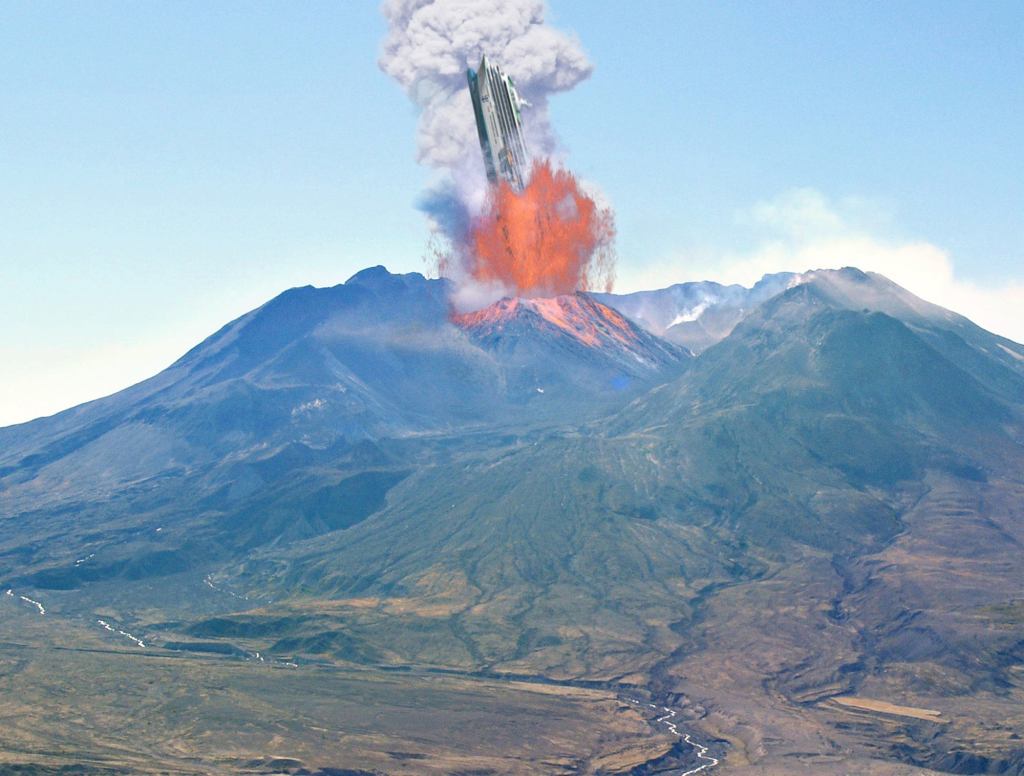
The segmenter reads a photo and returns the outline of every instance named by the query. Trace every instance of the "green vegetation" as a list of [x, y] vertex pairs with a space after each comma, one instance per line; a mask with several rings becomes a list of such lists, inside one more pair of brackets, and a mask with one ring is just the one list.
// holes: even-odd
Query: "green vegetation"
[[[276, 767], [351, 768], [388, 773], [622, 772], [664, 754], [675, 742], [616, 700], [632, 692], [673, 704], [685, 729], [714, 744], [734, 773], [842, 772], [844, 758], [858, 763], [857, 773], [910, 773], [916, 767], [959, 773], [1016, 773], [1024, 762], [1024, 611], [1021, 606], [1024, 482], [1024, 366], [1000, 352], [998, 338], [908, 298], [879, 278], [848, 271], [820, 275], [767, 301], [685, 368], [675, 363], [612, 394], [608, 360], [589, 361], [586, 347], [553, 345], [530, 330], [502, 348], [518, 353], [515, 370], [493, 381], [501, 362], [437, 321], [432, 352], [395, 351], [396, 330], [355, 335], [350, 313], [293, 313], [316, 296], [311, 290], [288, 300], [288, 338], [229, 328], [189, 356], [187, 390], [123, 411], [124, 423], [90, 417], [83, 430], [60, 416], [27, 442], [2, 487], [14, 513], [0, 525], [0, 577], [46, 605], [45, 617], [13, 595], [3, 599], [3, 697], [20, 699], [6, 713], [10, 762], [179, 771]], [[564, 353], [563, 392], [538, 393], [536, 383], [553, 369], [552, 353]], [[936, 716], [886, 714], [893, 709], [935, 709]], [[402, 295], [418, 337], [426, 324]], [[334, 405], [312, 417], [322, 392]], [[857, 704], [831, 702], [838, 695], [870, 700]], [[276, 315], [272, 302], [252, 319]]]

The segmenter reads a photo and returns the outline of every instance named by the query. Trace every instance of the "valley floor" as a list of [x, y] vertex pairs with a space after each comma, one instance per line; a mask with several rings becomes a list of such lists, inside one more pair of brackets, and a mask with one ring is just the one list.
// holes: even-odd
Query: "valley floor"
[[[178, 652], [114, 642], [116, 631], [84, 629], [79, 623], [5, 599], [0, 640], [0, 773], [43, 774], [67, 772], [205, 774], [231, 773], [412, 774], [684, 774], [800, 774], [890, 776], [936, 773], [880, 760], [791, 752], [746, 763], [745, 747], [752, 740], [763, 741], [767, 730], [738, 729], [717, 712], [693, 727], [685, 697], [678, 713], [650, 700], [641, 689], [633, 697], [613, 690], [422, 672], [283, 662]], [[680, 741], [716, 733], [722, 737], [700, 756]], [[765, 708], [777, 718], [776, 733], [790, 723], [795, 732], [807, 723], [796, 715]], [[851, 712], [870, 713], [879, 709], [850, 707]], [[661, 758], [674, 751], [679, 759]]]
[[49, 773], [72, 766], [85, 773], [259, 773], [307, 771], [402, 774], [502, 774], [619, 772], [666, 752], [674, 741], [649, 723], [648, 717], [610, 691], [380, 670], [277, 663], [114, 646], [79, 628], [5, 604], [0, 635], [0, 772]]

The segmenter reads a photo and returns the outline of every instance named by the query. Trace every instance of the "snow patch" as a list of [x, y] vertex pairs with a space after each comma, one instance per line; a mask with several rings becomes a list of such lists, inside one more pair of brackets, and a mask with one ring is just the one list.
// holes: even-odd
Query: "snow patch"
[[1019, 353], [1012, 349], [1006, 346], [1001, 343], [997, 343], [999, 348], [1000, 348], [1017, 360], [1024, 361], [1024, 354]]
[[320, 398], [315, 399], [298, 405], [291, 410], [292, 417], [302, 414], [304, 414], [323, 409], [326, 405], [326, 401]]

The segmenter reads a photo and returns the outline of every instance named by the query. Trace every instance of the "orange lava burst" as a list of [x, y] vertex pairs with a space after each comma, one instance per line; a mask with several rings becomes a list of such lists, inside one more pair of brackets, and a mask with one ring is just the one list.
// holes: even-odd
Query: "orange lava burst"
[[635, 328], [619, 313], [587, 296], [575, 294], [546, 298], [508, 298], [500, 300], [483, 309], [468, 313], [452, 315], [452, 321], [457, 325], [468, 330], [500, 332], [519, 318], [535, 317], [586, 345], [597, 348], [613, 343], [630, 348], [640, 344]]
[[522, 296], [552, 296], [582, 290], [610, 290], [614, 279], [614, 217], [610, 209], [599, 207], [591, 197], [582, 192], [574, 175], [564, 169], [556, 169], [546, 160], [534, 164], [529, 182], [522, 192], [516, 192], [504, 181], [492, 192], [484, 212], [471, 226], [468, 247], [472, 275], [479, 281], [499, 281]]

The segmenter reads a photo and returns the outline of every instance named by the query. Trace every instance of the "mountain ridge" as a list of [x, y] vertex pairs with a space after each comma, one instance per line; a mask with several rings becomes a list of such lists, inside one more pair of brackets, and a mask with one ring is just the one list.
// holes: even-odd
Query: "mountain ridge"
[[[448, 283], [375, 267], [329, 289], [293, 288], [225, 326], [158, 375], [109, 398], [0, 433], [0, 582], [46, 607], [46, 618], [73, 633], [115, 620], [156, 655], [198, 653], [289, 664], [533, 677], [542, 682], [640, 688], [655, 697], [685, 701], [696, 726], [752, 759], [776, 764], [834, 751], [948, 769], [953, 750], [1012, 765], [1021, 748], [999, 730], [1006, 720], [1021, 720], [1024, 629], [1017, 613], [1024, 455], [1024, 349], [871, 274], [850, 268], [768, 278], [752, 310], [728, 299], [696, 358], [594, 295], [502, 301], [470, 315], [454, 316], [447, 303]], [[856, 716], [831, 698], [861, 694], [942, 712], [942, 730]]]

